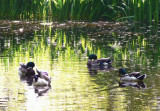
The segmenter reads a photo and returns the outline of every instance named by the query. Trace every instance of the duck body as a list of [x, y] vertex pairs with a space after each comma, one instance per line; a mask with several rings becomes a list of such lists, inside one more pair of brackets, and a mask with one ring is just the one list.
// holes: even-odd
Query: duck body
[[140, 79], [140, 81], [144, 79], [146, 76], [146, 74], [142, 74], [144, 75], [136, 76], [125, 75], [120, 78], [122, 81], [139, 81]]
[[37, 70], [38, 75], [35, 75], [33, 78], [33, 85], [38, 87], [43, 86], [41, 87], [46, 86], [50, 86], [51, 80], [51, 76], [50, 78], [47, 72], [45, 72]]
[[125, 77], [121, 77], [120, 80], [125, 81], [136, 81], [137, 79], [137, 78], [130, 76], [123, 76]]
[[[33, 81], [33, 85], [36, 86], [48, 86], [49, 84], [49, 82], [42, 78], [41, 78], [37, 75], [35, 75]], [[36, 80], [36, 78], [37, 78], [37, 79]]]
[[120, 80], [125, 81], [142, 81], [146, 76], [146, 74], [142, 74], [141, 76], [140, 72], [135, 72], [127, 74], [126, 73], [125, 69], [124, 68], [120, 68], [122, 69], [119, 69], [119, 74], [123, 75], [122, 76], [120, 79]]
[[34, 76], [35, 74], [35, 72], [33, 68], [35, 65], [33, 62], [29, 62], [26, 64], [20, 63], [20, 66], [18, 70], [18, 73], [20, 77], [25, 75], [26, 76]]
[[111, 61], [110, 57], [106, 58], [103, 58], [97, 59], [97, 56], [95, 54], [91, 54], [90, 56], [89, 54], [89, 59], [87, 63], [87, 66], [108, 66], [112, 63], [112, 59]]

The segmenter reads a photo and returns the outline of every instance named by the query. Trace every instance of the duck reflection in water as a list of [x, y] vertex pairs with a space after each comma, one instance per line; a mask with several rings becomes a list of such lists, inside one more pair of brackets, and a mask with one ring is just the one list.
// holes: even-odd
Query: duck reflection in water
[[119, 85], [119, 87], [126, 87], [130, 86], [133, 87], [140, 89], [142, 88], [146, 88], [147, 87], [145, 83], [142, 81], [117, 81]]
[[91, 54], [90, 56], [89, 54], [89, 59], [87, 63], [87, 66], [90, 74], [93, 75], [97, 74], [98, 70], [102, 72], [107, 72], [111, 70], [113, 70], [113, 68], [111, 64], [113, 61], [110, 57], [106, 58], [103, 58], [97, 59], [97, 56], [95, 54]]
[[35, 93], [39, 94], [37, 95], [39, 96], [43, 96], [47, 93], [49, 92], [50, 88], [48, 87], [41, 87], [43, 88], [38, 87], [37, 89], [37, 87], [33, 88], [35, 89]]
[[87, 66], [89, 74], [91, 75], [95, 75], [99, 72], [97, 71], [104, 73], [109, 72], [114, 70], [115, 69], [111, 66], [107, 67], [99, 66], [94, 67], [96, 66]]

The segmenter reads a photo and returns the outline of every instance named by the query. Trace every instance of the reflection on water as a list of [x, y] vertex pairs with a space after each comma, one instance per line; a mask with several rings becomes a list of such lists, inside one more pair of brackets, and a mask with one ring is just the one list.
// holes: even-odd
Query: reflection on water
[[[88, 23], [80, 25], [72, 25], [76, 27], [71, 27], [71, 23], [60, 25], [53, 23], [49, 25], [33, 22], [21, 22], [1, 21], [0, 30], [0, 68], [1, 72], [0, 77], [0, 110], [13, 110], [41, 111], [45, 110], [49, 111], [56, 110], [105, 110], [138, 110], [136, 111], [145, 110], [158, 110], [160, 107], [160, 91], [159, 82], [160, 76], [159, 72], [160, 68], [159, 61], [160, 54], [159, 39], [159, 33], [152, 27], [144, 26], [137, 28], [126, 26], [123, 27], [115, 26], [108, 27], [103, 25], [88, 24]], [[43, 88], [45, 89], [37, 89], [32, 86], [27, 85], [27, 83], [19, 80], [18, 73], [19, 62], [27, 63], [29, 61], [34, 61], [38, 69], [46, 70], [52, 78], [51, 89]], [[138, 89], [134, 87], [119, 87], [117, 72], [117, 70], [122, 67], [126, 67], [127, 72], [140, 71], [147, 74], [147, 78], [144, 80], [144, 84], [140, 83], [141, 87], [146, 83], [147, 87]], [[94, 68], [88, 69], [86, 64], [88, 60], [87, 56], [92, 53], [97, 54], [98, 58], [113, 57], [114, 61], [111, 69], [98, 69]], [[126, 85], [127, 83], [121, 83], [122, 85]]]
[[139, 89], [142, 88], [146, 88], [147, 87], [145, 83], [142, 81], [117, 81], [120, 87], [128, 87], [129, 86], [134, 87]]

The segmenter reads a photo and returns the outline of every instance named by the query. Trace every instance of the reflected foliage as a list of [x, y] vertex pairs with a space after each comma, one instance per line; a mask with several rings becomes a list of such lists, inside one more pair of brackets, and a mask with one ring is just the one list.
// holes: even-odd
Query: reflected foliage
[[[1, 28], [0, 26], [1, 46], [0, 51], [2, 57], [9, 56], [14, 57], [15, 53], [22, 51], [29, 50], [29, 56], [33, 58], [36, 54], [36, 50], [41, 53], [45, 53], [39, 51], [48, 50], [51, 57], [49, 58], [53, 59], [57, 58], [62, 54], [62, 58], [67, 60], [72, 54], [77, 58], [77, 55], [82, 55], [83, 53], [87, 53], [87, 55], [94, 53], [99, 57], [106, 57], [105, 54], [109, 57], [113, 57], [116, 61], [119, 60], [123, 60], [121, 63], [122, 66], [126, 66], [124, 61], [130, 61], [135, 64], [141, 64], [144, 66], [151, 65], [156, 67], [159, 63], [159, 52], [160, 50], [159, 45], [158, 28], [151, 26], [138, 26], [132, 27], [128, 29], [129, 26], [124, 26], [111, 24], [107, 24], [111, 27], [114, 26], [111, 30], [108, 26], [102, 26], [98, 24], [93, 24], [83, 23], [80, 25], [75, 25], [75, 23], [66, 23], [58, 25], [53, 23], [53, 29], [49, 26], [43, 26], [38, 23], [32, 24], [38, 28], [33, 29], [29, 22], [27, 27], [22, 26], [22, 23], [17, 23], [7, 22], [5, 23], [9, 25], [3, 25], [3, 23]], [[21, 27], [24, 28], [23, 32], [19, 31]], [[44, 30], [39, 30], [39, 27], [44, 27]], [[75, 27], [73, 28], [70, 27], [74, 24]], [[48, 36], [43, 38], [42, 35]], [[36, 30], [32, 33], [31, 30]], [[20, 44], [25, 44], [25, 45], [18, 45]], [[34, 47], [35, 43], [37, 47]], [[86, 24], [88, 28], [86, 28]], [[28, 44], [27, 48], [26, 44]], [[29, 42], [32, 41], [32, 43]]]

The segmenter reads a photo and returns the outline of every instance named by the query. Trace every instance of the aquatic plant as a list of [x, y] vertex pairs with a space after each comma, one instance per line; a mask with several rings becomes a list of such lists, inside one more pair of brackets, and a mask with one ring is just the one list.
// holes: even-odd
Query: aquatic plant
[[125, 1], [123, 0], [112, 0], [114, 1], [106, 0], [63, 0], [65, 1], [59, 0], [53, 0], [51, 4], [52, 4], [52, 13], [53, 20], [55, 16], [54, 16], [55, 14], [57, 19], [58, 18], [61, 20], [71, 19], [72, 20], [88, 20], [92, 21], [99, 20], [113, 20], [115, 18], [126, 15], [126, 9], [128, 8], [126, 4], [125, 6]]
[[149, 22], [151, 23], [152, 21], [159, 22], [159, 7], [160, 1], [158, 0], [124, 0], [126, 1], [126, 5], [131, 9], [128, 12], [127, 16], [123, 18], [123, 17], [120, 19], [133, 19], [133, 17], [135, 21], [142, 22]]
[[141, 22], [141, 21], [145, 22], [149, 22], [151, 23], [152, 21], [159, 22], [159, 7], [160, 1], [158, 0], [11, 0], [0, 0], [0, 18], [3, 19], [10, 19], [31, 20], [42, 20], [46, 21], [46, 20], [50, 21], [54, 21], [77, 20], [98, 21], [96, 20], [120, 20], [124, 21], [125, 20], [129, 20]]
[[43, 18], [44, 16], [44, 12], [46, 12], [47, 11], [46, 6], [46, 2], [48, 1], [44, 0], [0, 0], [0, 18], [3, 19], [22, 19], [20, 20], [26, 19], [24, 20], [28, 19], [33, 20], [33, 19], [37, 19], [39, 20]]
[[92, 21], [99, 20], [112, 20], [119, 17], [127, 15], [126, 14], [126, 12], [127, 6], [124, 0], [112, 0], [114, 1], [106, 0], [11, 0], [13, 1], [7, 0], [1, 0], [0, 3], [0, 18], [3, 19], [26, 19], [35, 20], [33, 19], [40, 20], [45, 20], [49, 18], [50, 17], [52, 17], [53, 20], [88, 20]]

